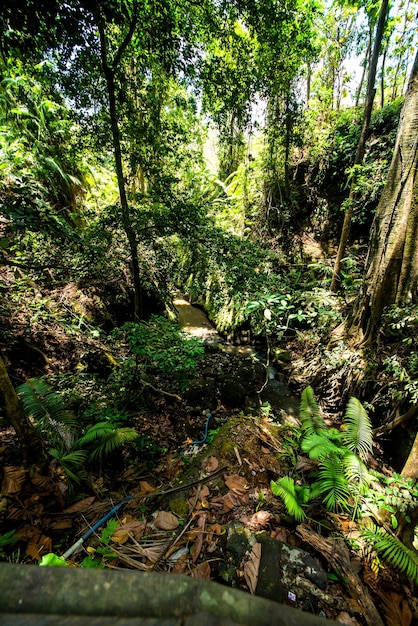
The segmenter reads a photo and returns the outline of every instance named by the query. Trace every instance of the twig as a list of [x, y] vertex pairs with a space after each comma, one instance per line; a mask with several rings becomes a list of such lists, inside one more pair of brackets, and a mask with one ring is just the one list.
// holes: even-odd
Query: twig
[[182, 402], [182, 398], [176, 394], [170, 393], [155, 387], [150, 383], [142, 379], [141, 378], [141, 383], [144, 385], [149, 387], [158, 393], [174, 398], [181, 402]]
[[198, 486], [196, 496], [189, 514], [189, 518], [186, 524], [182, 528], [180, 532], [176, 535], [175, 535], [173, 539], [167, 546], [160, 555], [152, 567], [151, 570], [155, 571], [159, 564], [164, 558], [167, 553], [179, 540], [190, 526], [193, 520], [193, 514], [198, 501], [202, 485], [201, 482]]
[[418, 403], [409, 408], [407, 412], [402, 415], [398, 416], [387, 424], [377, 428], [372, 431], [373, 435], [376, 436], [390, 432], [399, 425], [404, 424], [408, 421], [418, 416]]
[[229, 468], [225, 465], [218, 469], [216, 471], [209, 475], [186, 484], [182, 485], [163, 491], [159, 491], [157, 490], [140, 497], [146, 499], [158, 496], [162, 496], [186, 489], [192, 486], [203, 484], [209, 481], [213, 478], [217, 476]]

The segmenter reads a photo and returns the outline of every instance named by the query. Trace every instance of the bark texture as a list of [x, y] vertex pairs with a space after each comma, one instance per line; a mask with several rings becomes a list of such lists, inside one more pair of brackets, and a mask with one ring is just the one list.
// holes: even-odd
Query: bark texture
[[[369, 131], [370, 122], [376, 90], [375, 87], [377, 67], [384, 31], [387, 19], [389, 0], [382, 0], [376, 32], [372, 56], [369, 69], [367, 91], [361, 135], [360, 136], [353, 165], [357, 166], [363, 163]], [[343, 225], [338, 249], [335, 261], [332, 280], [331, 281], [330, 290], [334, 292], [338, 291], [340, 276], [341, 261], [343, 257], [350, 234], [353, 212], [353, 202], [355, 198], [356, 175], [354, 174], [351, 185], [347, 208], [345, 212]]]
[[373, 340], [379, 325], [384, 307], [395, 304], [400, 305], [417, 301], [418, 271], [418, 88], [418, 53], [412, 71], [402, 111], [392, 160], [386, 184], [379, 203], [372, 229], [365, 275], [349, 333], [356, 336], [363, 343]]
[[46, 457], [41, 437], [24, 413], [21, 404], [8, 374], [6, 366], [3, 359], [0, 354], [0, 404], [4, 409], [7, 420], [14, 428], [22, 450], [23, 461], [26, 467], [35, 466], [42, 468], [46, 463]]

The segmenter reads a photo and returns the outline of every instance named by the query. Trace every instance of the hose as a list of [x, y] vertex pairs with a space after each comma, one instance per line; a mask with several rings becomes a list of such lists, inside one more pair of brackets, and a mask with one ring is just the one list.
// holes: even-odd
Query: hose
[[204, 443], [205, 443], [206, 440], [208, 435], [208, 431], [209, 423], [211, 418], [211, 414], [209, 412], [207, 415], [207, 418], [205, 426], [205, 430], [204, 435], [202, 439], [198, 441], [193, 441], [191, 445], [200, 445]]

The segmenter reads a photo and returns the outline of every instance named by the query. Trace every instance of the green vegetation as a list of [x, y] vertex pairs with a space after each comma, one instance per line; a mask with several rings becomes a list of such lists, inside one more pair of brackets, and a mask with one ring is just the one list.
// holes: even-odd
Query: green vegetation
[[[417, 1], [386, 3], [303, 0], [161, 1], [121, 0], [49, 2], [3, 0], [0, 7], [0, 360], [0, 422], [14, 428], [19, 445], [11, 445], [9, 432], [5, 434], [6, 467], [23, 464], [28, 476], [46, 476], [61, 509], [86, 493], [111, 493], [131, 471], [138, 483], [153, 470], [160, 481], [176, 480], [188, 459], [184, 449], [201, 439], [203, 414], [207, 432], [212, 412], [221, 422], [240, 410], [264, 423], [276, 421], [277, 409], [269, 394], [301, 397], [300, 413], [285, 405], [295, 425], [281, 430], [283, 471], [255, 496], [257, 512], [271, 506], [269, 484], [295, 522], [317, 522], [319, 512], [333, 519], [344, 514], [360, 526], [357, 548], [364, 542], [417, 583], [418, 375], [417, 150], [411, 139], [418, 131], [416, 32], [411, 28]], [[204, 341], [179, 330], [172, 301], [178, 291], [206, 313], [219, 334]], [[85, 558], [84, 567], [100, 567], [113, 557], [110, 542], [114, 522], [108, 523], [95, 554]], [[21, 487], [4, 477], [0, 521], [9, 523], [6, 509]], [[9, 527], [0, 537], [0, 558], [4, 558], [17, 536]], [[169, 473], [163, 478], [160, 459], [167, 453]], [[216, 438], [220, 425], [213, 422], [206, 442]], [[364, 75], [348, 72], [353, 59]], [[233, 353], [218, 351], [221, 338]], [[238, 448], [227, 442], [243, 469]], [[371, 516], [380, 528], [366, 525]]]

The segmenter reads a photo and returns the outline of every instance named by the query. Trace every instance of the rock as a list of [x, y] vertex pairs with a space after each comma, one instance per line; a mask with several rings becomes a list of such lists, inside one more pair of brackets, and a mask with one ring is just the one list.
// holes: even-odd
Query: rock
[[[258, 582], [256, 589], [256, 594], [266, 598], [281, 602], [289, 602], [310, 612], [317, 604], [315, 589], [324, 590], [327, 584], [327, 575], [317, 560], [305, 551], [264, 535], [258, 535], [257, 540], [261, 543], [262, 548]], [[308, 590], [312, 586], [303, 584], [303, 579], [309, 580], [313, 585], [311, 595]]]
[[280, 362], [285, 363], [287, 364], [291, 362], [292, 356], [291, 358], [291, 354], [289, 351], [277, 348], [272, 348], [272, 353], [275, 359]]

